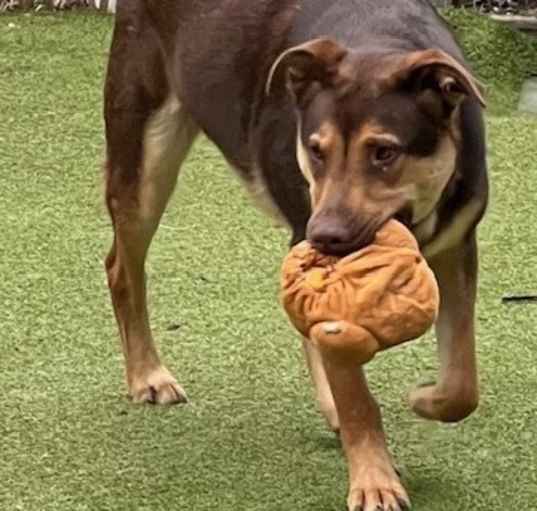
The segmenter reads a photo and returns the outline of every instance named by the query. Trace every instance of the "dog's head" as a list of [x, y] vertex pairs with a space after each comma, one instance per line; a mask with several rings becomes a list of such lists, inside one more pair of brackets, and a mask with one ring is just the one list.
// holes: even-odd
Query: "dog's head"
[[298, 117], [297, 156], [300, 167], [309, 184], [313, 210], [307, 231], [308, 240], [324, 252], [340, 254], [348, 253], [370, 242], [380, 226], [391, 217], [405, 215], [409, 223], [417, 224], [431, 213], [455, 170], [459, 135], [456, 121], [461, 103], [469, 96], [484, 104], [477, 82], [463, 66], [443, 51], [388, 52], [380, 50], [357, 52], [347, 49], [331, 39], [321, 38], [287, 50], [274, 63], [267, 84], [268, 93], [278, 88], [293, 97]]

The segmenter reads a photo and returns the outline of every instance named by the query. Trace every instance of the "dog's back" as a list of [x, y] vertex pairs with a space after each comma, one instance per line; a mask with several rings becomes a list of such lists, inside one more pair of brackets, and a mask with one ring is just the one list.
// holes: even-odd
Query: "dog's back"
[[298, 44], [301, 39], [305, 40], [325, 35], [333, 37], [354, 48], [380, 45], [409, 50], [416, 50], [437, 47], [455, 56], [460, 56], [460, 52], [456, 43], [445, 23], [428, 0], [403, 0], [399, 1], [383, 0], [347, 0], [332, 2], [324, 2], [320, 0], [314, 0], [310, 2], [304, 2], [304, 8], [296, 19], [296, 24], [291, 36], [292, 44]]
[[[307, 199], [295, 189], [305, 182], [292, 161], [295, 157], [294, 141], [296, 128], [293, 103], [288, 96], [265, 97], [265, 87], [270, 68], [278, 56], [287, 49], [318, 37], [329, 37], [347, 47], [364, 52], [385, 51], [408, 52], [433, 48], [441, 49], [462, 63], [464, 58], [450, 30], [427, 0], [340, 0], [328, 2], [324, 0], [236, 0], [232, 1], [194, 0], [167, 3], [165, 8], [157, 0], [138, 0], [120, 8], [119, 18], [143, 17], [151, 21], [150, 32], [159, 38], [170, 86], [198, 125], [220, 149], [226, 158], [253, 189], [267, 188], [279, 216], [283, 215], [295, 230], [295, 240], [304, 236], [304, 225], [307, 220]], [[462, 107], [461, 129], [466, 132], [461, 139], [474, 141], [471, 147], [465, 148], [465, 166], [474, 168], [468, 177], [483, 187], [482, 172], [474, 170], [483, 168], [484, 139], [479, 106], [472, 100]], [[270, 155], [270, 161], [262, 162], [264, 155]]]
[[371, 48], [380, 47], [409, 51], [438, 47], [462, 61], [463, 57], [449, 29], [427, 0], [340, 0], [336, 1], [316, 0], [237, 0], [233, 1], [187, 0], [163, 8], [159, 1], [145, 0], [150, 18], [166, 49], [173, 58], [175, 82], [182, 100], [199, 124], [230, 160], [245, 170], [251, 165], [244, 148], [257, 104], [262, 98], [268, 72], [275, 59], [286, 49], [317, 37], [329, 36], [351, 48]]

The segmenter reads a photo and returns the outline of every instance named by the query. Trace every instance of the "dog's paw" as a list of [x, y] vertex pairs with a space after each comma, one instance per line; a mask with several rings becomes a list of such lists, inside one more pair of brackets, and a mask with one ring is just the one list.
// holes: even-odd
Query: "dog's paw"
[[373, 460], [370, 464], [364, 464], [363, 469], [358, 471], [352, 478], [351, 487], [348, 499], [348, 511], [402, 511], [409, 510], [411, 506], [409, 498], [397, 475], [396, 471], [390, 463], [378, 463]]
[[163, 405], [182, 404], [187, 403], [187, 397], [185, 392], [168, 370], [163, 365], [158, 368], [141, 372], [130, 379], [129, 394], [134, 403], [146, 403]]
[[416, 414], [426, 419], [447, 422], [457, 422], [462, 420], [468, 416], [477, 408], [479, 399], [477, 390], [467, 385], [459, 389], [441, 390], [438, 385], [432, 384], [424, 384], [412, 390], [409, 396], [409, 402], [412, 409]]

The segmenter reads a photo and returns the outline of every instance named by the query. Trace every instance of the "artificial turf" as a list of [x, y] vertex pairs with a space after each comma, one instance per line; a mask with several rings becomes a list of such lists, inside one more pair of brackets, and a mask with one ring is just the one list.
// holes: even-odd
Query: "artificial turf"
[[[101, 199], [101, 167], [103, 152], [101, 90], [112, 19], [93, 15], [0, 16], [0, 347], [0, 511], [194, 510], [253, 511], [343, 510], [346, 488], [346, 465], [337, 442], [318, 416], [296, 336], [288, 325], [277, 303], [278, 270], [288, 237], [254, 209], [217, 152], [206, 140], [199, 141], [184, 168], [179, 187], [153, 244], [148, 267], [152, 323], [165, 360], [188, 391], [192, 403], [185, 407], [161, 408], [131, 405], [125, 395], [118, 337], [101, 263], [111, 241], [111, 227]], [[480, 231], [482, 265], [477, 318], [483, 401], [478, 411], [461, 425], [447, 426], [421, 421], [410, 412], [404, 400], [407, 389], [419, 380], [433, 379], [437, 364], [432, 336], [377, 358], [368, 368], [373, 388], [381, 402], [390, 443], [417, 511], [537, 509], [537, 304], [503, 305], [500, 298], [507, 293], [536, 293], [537, 249], [537, 118], [512, 113], [521, 72], [515, 64], [508, 76], [486, 75], [518, 59], [511, 43], [495, 47], [492, 55], [469, 46], [476, 70], [493, 86], [491, 114], [488, 118], [492, 191], [490, 211]], [[493, 35], [496, 27], [480, 19], [455, 16], [468, 41], [479, 29]]]

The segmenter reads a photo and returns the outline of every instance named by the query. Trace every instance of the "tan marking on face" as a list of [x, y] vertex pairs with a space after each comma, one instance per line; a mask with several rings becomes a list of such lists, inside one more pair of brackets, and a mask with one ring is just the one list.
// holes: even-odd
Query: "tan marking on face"
[[[379, 177], [367, 179], [367, 184], [359, 189], [352, 188], [352, 203], [360, 206], [363, 211], [368, 205], [374, 210], [399, 208], [406, 204], [411, 204], [413, 212], [412, 224], [418, 224], [430, 217], [448, 183], [455, 171], [456, 166], [457, 150], [454, 138], [450, 133], [446, 133], [442, 138], [435, 153], [427, 157], [418, 157], [403, 154], [388, 172], [394, 176], [400, 176], [389, 183]], [[366, 146], [372, 143], [401, 145], [400, 141], [396, 135], [389, 132], [375, 121], [370, 121], [363, 126], [355, 137], [351, 151], [367, 162]], [[423, 236], [436, 225], [436, 221], [432, 218], [428, 225], [423, 225]]]
[[320, 145], [326, 157], [323, 178], [315, 179], [308, 150], [298, 138], [297, 155], [301, 169], [309, 183], [314, 210], [321, 209], [337, 195], [341, 206], [371, 217], [383, 217], [394, 214], [404, 206], [410, 204], [413, 211], [412, 224], [419, 224], [427, 219], [427, 223], [420, 227], [420, 238], [425, 241], [434, 233], [437, 221], [433, 212], [440, 198], [456, 169], [457, 148], [454, 134], [447, 132], [443, 135], [435, 152], [429, 157], [420, 157], [403, 154], [388, 170], [385, 176], [381, 175], [383, 171], [379, 169], [379, 176], [363, 170], [370, 168], [370, 144], [402, 145], [400, 139], [376, 121], [372, 120], [363, 124], [350, 141], [348, 154], [343, 154], [343, 141], [336, 127], [326, 122], [319, 131], [311, 137]]
[[406, 157], [403, 166], [401, 184], [408, 184], [410, 196], [408, 198], [413, 207], [413, 224], [419, 224], [431, 214], [438, 202], [446, 186], [452, 177], [456, 169], [457, 149], [451, 137], [445, 134], [440, 142], [437, 150], [433, 155], [424, 158], [416, 157]]
[[355, 179], [356, 185], [350, 185], [348, 191], [346, 204], [352, 211], [357, 211], [372, 218], [383, 218], [385, 219], [399, 211], [405, 204], [405, 198], [408, 194], [408, 187], [400, 186], [389, 186], [379, 180], [375, 180], [359, 181]]
[[[371, 217], [384, 217], [394, 213], [402, 207], [410, 191], [408, 183], [393, 182], [389, 183], [379, 175], [369, 172], [371, 144], [401, 145], [399, 138], [394, 134], [389, 132], [374, 120], [363, 124], [350, 141], [346, 164], [348, 168], [346, 172], [345, 189], [346, 199], [345, 204], [349, 209]], [[379, 173], [383, 172], [379, 169]]]
[[391, 185], [363, 171], [364, 167], [369, 166], [369, 144], [373, 141], [380, 144], [400, 145], [399, 138], [374, 121], [366, 122], [354, 135], [349, 145], [349, 153], [345, 154], [344, 149], [345, 145], [339, 130], [328, 121], [312, 136], [311, 140], [318, 142], [325, 155], [325, 169], [321, 178], [315, 179], [308, 150], [301, 141], [299, 135], [297, 146], [297, 157], [303, 173], [310, 184], [310, 189], [314, 211], [321, 210], [328, 204], [332, 207], [343, 207], [351, 211], [374, 218], [384, 217], [395, 212], [402, 207], [407, 196], [411, 193], [410, 186], [405, 183], [401, 185]]
[[337, 144], [338, 134], [338, 129], [333, 123], [329, 121], [325, 121], [320, 127], [317, 133], [315, 133], [310, 136], [310, 141], [317, 141], [321, 147], [324, 152], [328, 152], [332, 150], [334, 145]]
[[401, 143], [400, 139], [394, 134], [387, 131], [385, 127], [373, 120], [371, 120], [364, 123], [356, 135], [354, 136], [355, 140], [354, 144], [359, 147], [370, 142], [385, 143], [387, 144], [400, 145]]
[[[309, 142], [317, 143], [325, 156], [325, 176], [330, 174], [330, 168], [334, 168], [344, 157], [342, 153], [343, 149], [343, 144], [337, 128], [334, 124], [329, 121], [325, 121], [320, 127], [318, 131], [314, 133], [310, 136]], [[299, 122], [297, 134], [297, 161], [302, 172], [309, 185], [311, 199], [314, 209], [319, 204], [325, 192], [324, 187], [326, 180], [324, 176], [317, 179], [314, 178], [313, 164], [311, 160], [308, 148], [304, 145], [301, 135], [301, 126]]]
[[422, 246], [428, 242], [433, 236], [435, 232], [438, 222], [438, 215], [434, 212], [431, 214], [420, 223], [413, 227], [413, 233], [417, 240], [420, 246]]
[[313, 173], [311, 165], [311, 161], [307, 150], [303, 143], [301, 133], [301, 126], [299, 122], [297, 133], [297, 160], [301, 171], [304, 176], [310, 187], [310, 192], [313, 196], [314, 187], [315, 185], [313, 177]]

